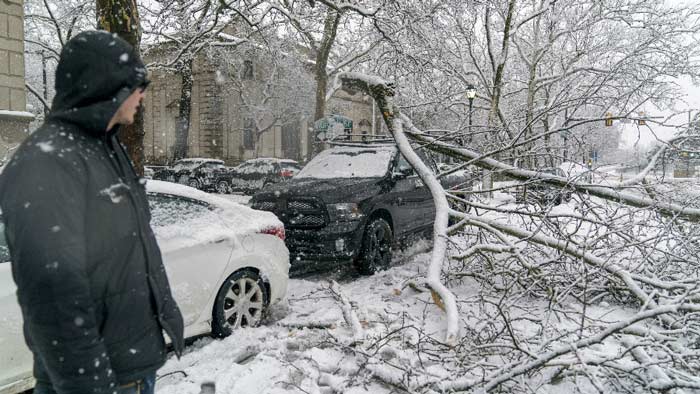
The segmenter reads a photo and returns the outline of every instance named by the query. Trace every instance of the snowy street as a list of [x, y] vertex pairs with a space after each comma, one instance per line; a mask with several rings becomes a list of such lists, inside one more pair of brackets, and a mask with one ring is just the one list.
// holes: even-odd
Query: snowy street
[[700, 0], [0, 0], [0, 394], [700, 394]]
[[[262, 327], [242, 330], [223, 340], [204, 338], [189, 346], [185, 355], [180, 361], [172, 356], [165, 367], [159, 371], [158, 392], [178, 394], [199, 393], [199, 384], [205, 381], [215, 381], [220, 393], [386, 393], [393, 392], [391, 387], [371, 379], [367, 363], [375, 357], [390, 361], [401, 368], [390, 372], [393, 378], [410, 380], [410, 369], [418, 367], [418, 360], [409, 354], [397, 353], [393, 343], [420, 341], [418, 334], [439, 338], [441, 331], [441, 312], [433, 307], [430, 293], [415, 291], [408, 283], [424, 274], [427, 255], [419, 252], [427, 247], [425, 242], [413, 249], [395, 258], [393, 268], [370, 277], [356, 278], [346, 272], [336, 276], [351, 302], [367, 338], [363, 343], [352, 346], [353, 334], [343, 318], [342, 305], [331, 295], [329, 280], [322, 277], [335, 275], [320, 275], [315, 278], [290, 280], [286, 302], [275, 307]], [[422, 367], [440, 377], [441, 371], [435, 360], [421, 360]], [[467, 298], [471, 287], [466, 284], [460, 290], [460, 295]]]

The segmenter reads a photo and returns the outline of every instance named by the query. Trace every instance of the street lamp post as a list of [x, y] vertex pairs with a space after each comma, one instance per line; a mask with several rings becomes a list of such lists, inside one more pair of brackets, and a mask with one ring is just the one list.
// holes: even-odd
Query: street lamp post
[[469, 135], [468, 138], [468, 142], [471, 143], [472, 141], [472, 115], [473, 101], [476, 96], [477, 90], [476, 92], [476, 88], [472, 85], [470, 83], [467, 87], [466, 93], [469, 100], [469, 124], [468, 131]]

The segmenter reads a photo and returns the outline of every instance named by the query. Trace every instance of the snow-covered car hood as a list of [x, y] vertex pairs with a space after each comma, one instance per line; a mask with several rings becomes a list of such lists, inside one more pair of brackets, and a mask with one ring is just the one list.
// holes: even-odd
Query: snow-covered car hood
[[201, 243], [213, 242], [225, 238], [260, 232], [275, 227], [284, 227], [283, 223], [272, 213], [253, 209], [235, 202], [215, 196], [187, 186], [173, 183], [154, 180], [148, 180], [146, 184], [147, 192], [174, 195], [202, 201], [212, 206], [216, 209], [204, 214], [200, 220], [193, 221], [188, 227], [178, 225], [154, 227], [154, 231], [162, 249], [167, 250], [186, 247]]
[[299, 178], [293, 178], [287, 182], [267, 186], [258, 194], [265, 195], [274, 194], [276, 197], [282, 195], [292, 195], [303, 196], [314, 195], [322, 198], [325, 203], [348, 202], [358, 202], [377, 194], [381, 183], [384, 178], [357, 178], [353, 179], [349, 178], [325, 179]]

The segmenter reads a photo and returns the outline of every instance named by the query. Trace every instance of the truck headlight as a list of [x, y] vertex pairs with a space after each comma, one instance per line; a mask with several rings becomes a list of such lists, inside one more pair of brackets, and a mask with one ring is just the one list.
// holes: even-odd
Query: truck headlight
[[343, 221], [354, 220], [361, 219], [364, 215], [360, 210], [358, 204], [354, 203], [343, 203], [339, 204], [329, 204], [327, 205], [331, 218]]

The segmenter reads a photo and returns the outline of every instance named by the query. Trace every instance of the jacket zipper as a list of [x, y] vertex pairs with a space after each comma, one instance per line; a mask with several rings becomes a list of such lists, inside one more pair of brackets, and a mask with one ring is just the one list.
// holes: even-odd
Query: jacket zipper
[[[150, 273], [150, 250], [145, 239], [142, 231], [143, 227], [141, 213], [135, 197], [131, 189], [134, 185], [127, 180], [128, 176], [121, 162], [126, 160], [132, 176], [133, 180], [136, 181], [136, 174], [128, 160], [124, 151], [116, 137], [116, 131], [108, 142], [106, 133], [103, 138], [104, 147], [122, 182], [128, 186], [127, 193], [134, 207], [138, 230], [139, 238], [141, 242], [145, 256], [147, 277], [148, 282], [151, 287], [151, 295], [156, 306], [156, 312], [158, 321], [171, 338], [177, 354], [180, 356], [182, 351], [177, 344], [171, 326], [162, 318], [163, 310], [163, 306], [156, 296], [154, 290], [158, 290], [159, 294], [161, 289], [154, 282]], [[120, 153], [125, 157], [120, 158]], [[111, 149], [113, 154], [109, 154]]]

